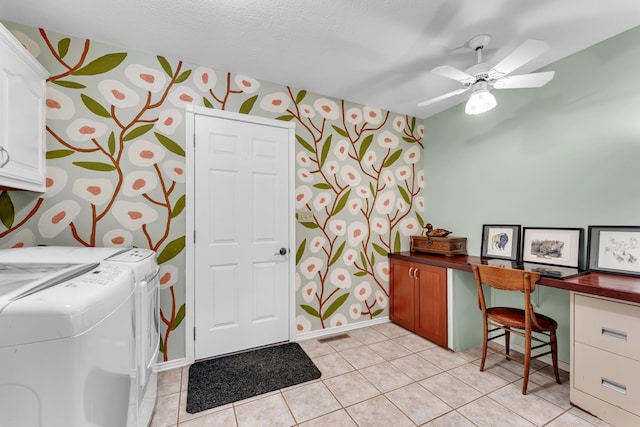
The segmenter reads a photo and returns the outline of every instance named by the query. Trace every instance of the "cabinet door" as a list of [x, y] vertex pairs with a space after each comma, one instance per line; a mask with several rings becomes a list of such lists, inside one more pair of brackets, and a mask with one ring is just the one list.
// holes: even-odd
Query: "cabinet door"
[[447, 289], [446, 270], [445, 268], [420, 265], [415, 273], [417, 286], [415, 292], [415, 332], [431, 341], [446, 348], [448, 343], [447, 328]]
[[390, 282], [390, 320], [395, 323], [410, 330], [414, 330], [414, 303], [415, 281], [413, 277], [413, 273], [416, 267], [412, 264], [407, 262], [391, 259], [390, 264], [391, 271]]

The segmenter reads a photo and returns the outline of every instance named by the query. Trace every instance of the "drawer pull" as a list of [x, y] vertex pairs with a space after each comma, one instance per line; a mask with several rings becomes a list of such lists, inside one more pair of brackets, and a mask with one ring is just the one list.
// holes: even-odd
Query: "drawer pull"
[[601, 333], [606, 336], [616, 339], [624, 341], [627, 341], [627, 333], [614, 330], [606, 328], [602, 328]]
[[621, 394], [626, 395], [626, 390], [627, 390], [626, 386], [607, 379], [605, 378], [601, 378], [601, 385], [604, 387], [614, 391]]

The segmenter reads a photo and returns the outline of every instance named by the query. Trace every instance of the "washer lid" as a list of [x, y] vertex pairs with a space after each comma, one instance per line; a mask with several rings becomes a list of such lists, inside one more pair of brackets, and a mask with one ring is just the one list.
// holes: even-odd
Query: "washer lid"
[[127, 251], [128, 248], [83, 247], [53, 246], [35, 246], [0, 250], [0, 262], [28, 262], [31, 260], [37, 260], [48, 263], [79, 263], [98, 262], [116, 254]]

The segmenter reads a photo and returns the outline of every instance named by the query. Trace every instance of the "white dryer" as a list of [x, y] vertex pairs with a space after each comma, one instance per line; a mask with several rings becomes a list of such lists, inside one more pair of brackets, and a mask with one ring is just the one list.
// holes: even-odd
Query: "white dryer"
[[135, 288], [132, 270], [115, 264], [90, 264], [86, 265], [25, 263], [9, 264], [0, 263], [0, 426], [42, 427], [133, 426], [128, 418], [131, 411], [135, 366], [134, 324], [132, 320]]
[[159, 327], [159, 270], [155, 252], [149, 249], [135, 248], [129, 249], [97, 247], [78, 247], [38, 246], [0, 250], [0, 262], [23, 262], [27, 260], [37, 260], [41, 262], [62, 264], [72, 262], [86, 263], [97, 262], [126, 266], [133, 271], [136, 286], [135, 295], [135, 320], [137, 383], [134, 398], [136, 409], [129, 417], [137, 419], [132, 425], [143, 427], [149, 426], [157, 399], [157, 374], [155, 367], [159, 351], [160, 334]]

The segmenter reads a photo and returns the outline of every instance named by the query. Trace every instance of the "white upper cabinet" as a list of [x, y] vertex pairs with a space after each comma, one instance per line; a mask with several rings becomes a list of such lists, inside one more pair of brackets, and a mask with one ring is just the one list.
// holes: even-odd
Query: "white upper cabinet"
[[45, 129], [45, 108], [46, 94], [45, 85], [48, 72], [1, 23], [0, 25], [0, 189], [17, 189], [44, 192], [46, 176], [45, 153], [46, 148]]

